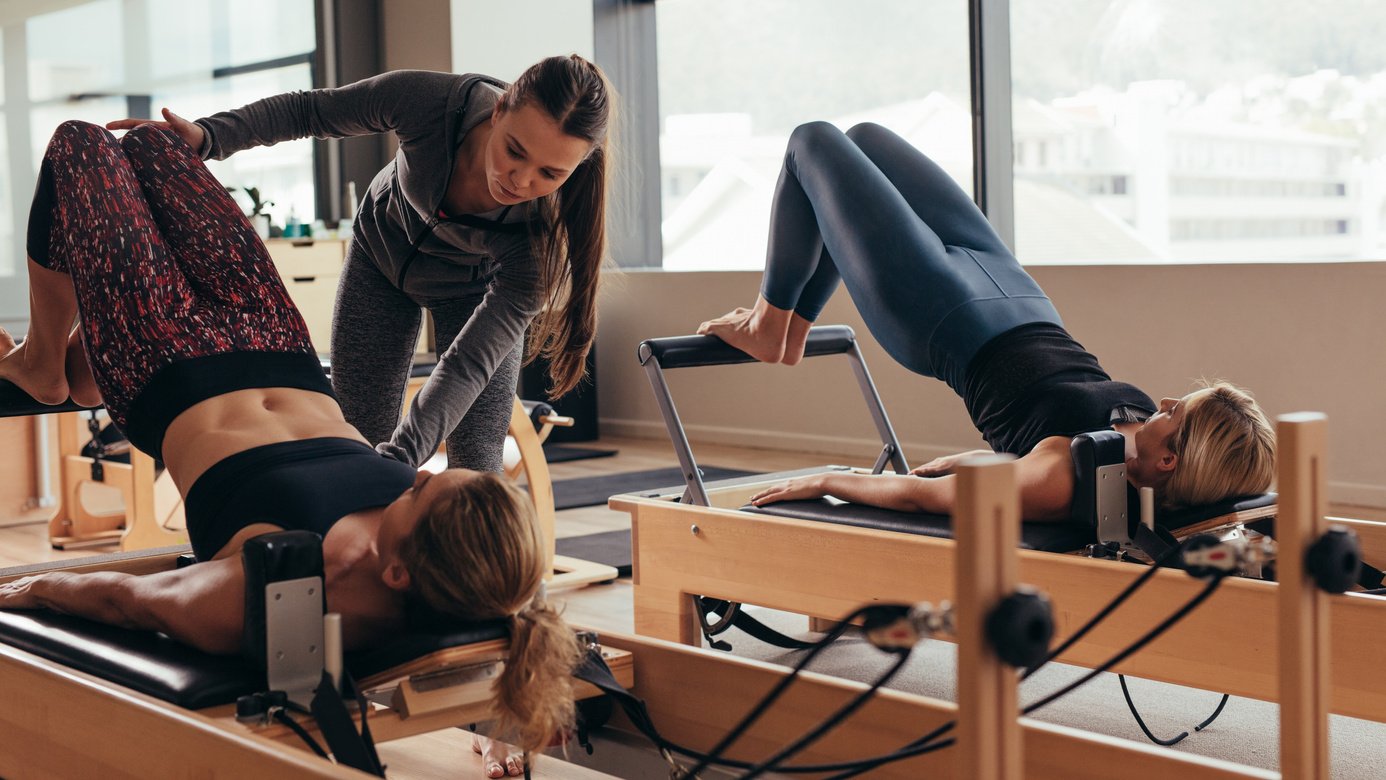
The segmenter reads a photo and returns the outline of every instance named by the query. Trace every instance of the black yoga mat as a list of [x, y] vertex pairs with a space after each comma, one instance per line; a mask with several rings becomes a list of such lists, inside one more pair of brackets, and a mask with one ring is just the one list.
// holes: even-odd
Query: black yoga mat
[[612, 456], [617, 454], [617, 450], [579, 447], [565, 444], [544, 444], [543, 449], [546, 461], [551, 464], [556, 463]]
[[556, 554], [590, 562], [608, 565], [616, 568], [620, 576], [630, 576], [632, 571], [631, 535], [628, 529], [556, 539]]
[[[605, 504], [610, 496], [684, 484], [681, 469], [669, 468], [554, 481], [552, 484], [556, 510]], [[706, 466], [700, 466], [705, 482], [749, 475], [753, 472]]]

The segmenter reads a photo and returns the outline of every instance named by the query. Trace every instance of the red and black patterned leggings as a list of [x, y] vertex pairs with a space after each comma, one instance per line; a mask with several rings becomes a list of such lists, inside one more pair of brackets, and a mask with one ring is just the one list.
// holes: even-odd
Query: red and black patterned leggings
[[[30, 249], [35, 261], [72, 277], [79, 308], [84, 348], [112, 420], [126, 429], [131, 407], [159, 372], [175, 363], [235, 353], [258, 353], [317, 362], [305, 324], [290, 299], [266, 249], [232, 198], [187, 144], [168, 129], [143, 124], [119, 139], [100, 126], [72, 121], [58, 127], [47, 149], [35, 209], [51, 209], [31, 221]], [[237, 388], [277, 386], [273, 378], [227, 377], [223, 380], [197, 378], [202, 398]], [[47, 236], [33, 235], [32, 225], [47, 222]], [[46, 251], [34, 251], [47, 238]]]

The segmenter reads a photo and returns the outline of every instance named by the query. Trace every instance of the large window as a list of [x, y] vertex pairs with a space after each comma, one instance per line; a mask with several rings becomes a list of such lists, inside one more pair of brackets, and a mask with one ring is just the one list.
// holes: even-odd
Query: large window
[[864, 0], [847, 4], [836, 0], [660, 0], [657, 7], [663, 267], [672, 270], [756, 269], [763, 267], [771, 200], [788, 138], [795, 125], [812, 120], [829, 120], [845, 129], [858, 122], [876, 122], [895, 130], [941, 164], [970, 193], [972, 184], [971, 111], [969, 92], [967, 4], [953, 0]]
[[1012, 0], [1011, 15], [1016, 247], [1024, 262], [1084, 260], [1112, 261], [1305, 260], [1382, 257], [1386, 236], [1382, 228], [1386, 165], [1386, 51], [1377, 32], [1386, 25], [1386, 4], [1353, 0], [1313, 4], [1288, 0]]
[[[22, 321], [27, 317], [24, 272], [24, 232], [38, 164], [53, 128], [67, 119], [101, 123], [128, 116], [156, 116], [163, 106], [192, 119], [272, 94], [314, 86], [310, 63], [316, 42], [314, 0], [92, 0], [54, 4], [58, 9], [21, 18], [0, 17], [4, 92], [0, 94], [0, 318]], [[312, 142], [304, 140], [241, 153], [226, 161], [208, 164], [213, 173], [244, 200], [242, 188], [253, 185], [276, 204], [270, 212], [281, 225], [291, 208], [304, 221], [314, 219], [313, 160]]]

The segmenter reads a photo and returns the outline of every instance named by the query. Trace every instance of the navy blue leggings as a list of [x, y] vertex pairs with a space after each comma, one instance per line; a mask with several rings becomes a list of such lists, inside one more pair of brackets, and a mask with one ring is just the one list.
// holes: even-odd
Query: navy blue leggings
[[1063, 323], [1049, 299], [1013, 256], [973, 202], [942, 169], [901, 138], [879, 125], [861, 124], [844, 133], [825, 121], [798, 126], [791, 136], [773, 204], [766, 268], [761, 294], [772, 305], [815, 321], [841, 278], [874, 337], [893, 358], [911, 371], [944, 380], [960, 394], [969, 362], [983, 344], [1013, 327], [1034, 322]]

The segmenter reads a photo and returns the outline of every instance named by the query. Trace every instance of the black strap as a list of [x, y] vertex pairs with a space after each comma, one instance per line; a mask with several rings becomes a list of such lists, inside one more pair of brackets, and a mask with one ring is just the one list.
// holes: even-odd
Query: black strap
[[344, 700], [328, 673], [324, 671], [321, 682], [315, 692], [311, 704], [311, 711], [322, 734], [337, 762], [379, 777], [385, 777], [384, 769], [376, 752], [367, 722], [368, 704], [351, 679], [344, 674], [343, 683], [354, 692], [361, 716], [361, 731], [358, 733]]
[[1386, 572], [1371, 566], [1364, 562], [1359, 562], [1360, 567], [1358, 578], [1358, 584], [1363, 588], [1369, 591], [1381, 589], [1386, 583]]
[[662, 748], [666, 743], [655, 728], [647, 707], [643, 700], [631, 693], [618, 682], [598, 650], [594, 648], [589, 648], [583, 659], [572, 673], [576, 679], [589, 683], [611, 697], [623, 710], [632, 724], [656, 745]]
[[[704, 634], [713, 648], [721, 650], [731, 650], [731, 645], [724, 641], [713, 640], [713, 637], [724, 632], [731, 627], [735, 627], [754, 638], [771, 645], [786, 649], [801, 650], [813, 647], [814, 643], [788, 636], [766, 625], [742, 610], [739, 603], [701, 597], [694, 597], [695, 607], [698, 611]], [[717, 618], [716, 622], [710, 624], [707, 618], [709, 614]], [[729, 614], [728, 618], [723, 617], [724, 613]]]

